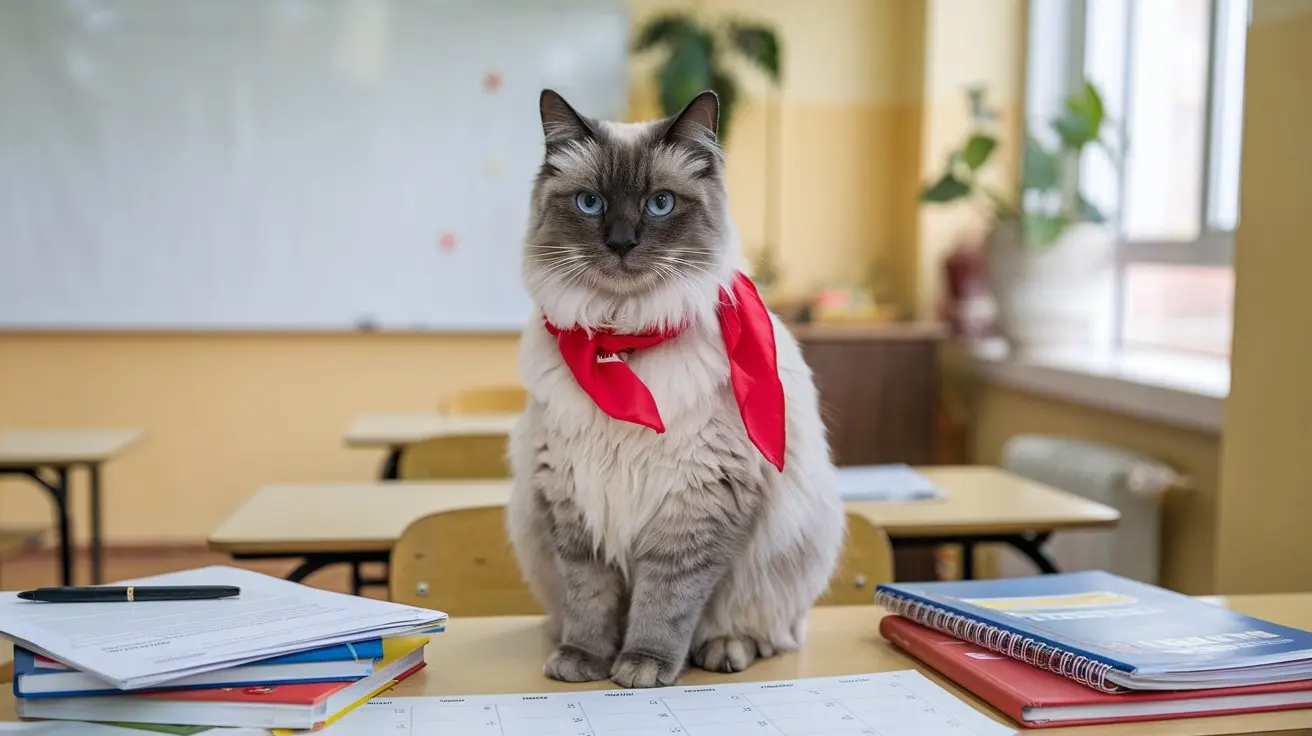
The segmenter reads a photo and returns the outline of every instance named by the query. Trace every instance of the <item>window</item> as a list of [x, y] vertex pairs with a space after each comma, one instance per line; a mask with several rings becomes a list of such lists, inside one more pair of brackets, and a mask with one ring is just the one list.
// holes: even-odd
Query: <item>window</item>
[[1086, 149], [1078, 164], [1081, 192], [1101, 211], [1110, 212], [1118, 243], [1114, 339], [1117, 347], [1170, 349], [1229, 356], [1233, 298], [1233, 231], [1237, 226], [1244, 55], [1250, 0], [1031, 0], [1027, 118], [1031, 130], [1039, 130], [1075, 86], [1087, 79], [1101, 91], [1107, 120], [1114, 129], [1117, 155]]

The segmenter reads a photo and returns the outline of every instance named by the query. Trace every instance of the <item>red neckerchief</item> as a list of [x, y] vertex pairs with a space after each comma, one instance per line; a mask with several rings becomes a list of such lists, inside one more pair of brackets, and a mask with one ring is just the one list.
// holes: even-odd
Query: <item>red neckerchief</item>
[[[783, 388], [778, 372], [776, 347], [772, 320], [753, 283], [739, 272], [732, 281], [732, 293], [722, 287], [717, 312], [730, 368], [730, 379], [748, 437], [768, 461], [782, 472], [784, 462], [786, 429]], [[663, 434], [665, 428], [654, 399], [649, 390], [623, 360], [622, 354], [655, 346], [680, 334], [682, 330], [674, 330], [627, 335], [603, 331], [588, 331], [578, 327], [563, 330], [546, 321], [546, 329], [556, 337], [561, 355], [579, 384], [602, 411], [613, 418], [641, 425]]]

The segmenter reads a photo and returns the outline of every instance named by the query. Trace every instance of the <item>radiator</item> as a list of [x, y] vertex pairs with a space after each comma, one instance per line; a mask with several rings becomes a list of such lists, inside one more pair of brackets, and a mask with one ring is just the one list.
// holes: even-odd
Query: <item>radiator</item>
[[[1118, 526], [1108, 531], [1058, 531], [1048, 541], [1048, 551], [1061, 571], [1102, 570], [1156, 585], [1159, 576], [1161, 497], [1168, 488], [1185, 488], [1188, 481], [1164, 463], [1114, 446], [1071, 438], [1035, 435], [1017, 435], [1007, 442], [1003, 454], [1003, 467], [1010, 472], [1115, 508], [1122, 514]], [[1008, 547], [1003, 552], [999, 572], [1004, 578], [1036, 574], [1032, 563]]]

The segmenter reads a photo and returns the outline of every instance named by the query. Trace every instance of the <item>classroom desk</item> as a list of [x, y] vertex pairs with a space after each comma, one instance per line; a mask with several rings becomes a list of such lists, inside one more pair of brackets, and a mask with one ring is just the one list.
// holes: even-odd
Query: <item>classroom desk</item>
[[78, 466], [85, 466], [89, 473], [91, 545], [91, 578], [94, 585], [102, 582], [103, 566], [100, 466], [138, 440], [141, 434], [138, 430], [50, 430], [12, 430], [0, 433], [0, 475], [20, 475], [30, 478], [50, 494], [55, 502], [60, 549], [60, 568], [62, 584], [69, 585], [73, 583], [73, 575], [69, 477], [70, 470]]
[[847, 510], [863, 516], [886, 530], [895, 549], [927, 545], [958, 544], [962, 546], [961, 570], [965, 579], [974, 578], [973, 550], [975, 544], [992, 542], [1008, 544], [1030, 559], [1042, 574], [1057, 572], [1057, 564], [1045, 553], [1044, 546], [1054, 531], [1075, 529], [1086, 530], [1115, 527], [1119, 520], [1119, 512], [1115, 509], [1061, 490], [1022, 478], [998, 468], [985, 466], [948, 466], [916, 469], [947, 493], [947, 498], [897, 503], [867, 502], [847, 502]]
[[521, 414], [484, 414], [452, 415], [435, 412], [419, 413], [370, 413], [357, 416], [347, 427], [344, 440], [347, 446], [354, 448], [381, 448], [389, 451], [379, 477], [384, 480], [396, 479], [400, 451], [407, 444], [443, 436], [467, 434], [510, 432]]
[[[541, 666], [551, 649], [542, 632], [540, 616], [452, 618], [445, 633], [435, 635], [427, 648], [426, 660], [433, 664], [389, 691], [388, 696], [402, 696], [539, 692], [616, 687], [607, 681], [582, 685], [553, 682], [541, 675]], [[807, 644], [802, 651], [760, 661], [741, 674], [727, 675], [690, 669], [680, 681], [687, 685], [832, 676], [915, 669], [997, 721], [1016, 726], [1005, 716], [886, 642], [877, 633], [882, 610], [873, 606], [815, 608], [810, 616]], [[1092, 727], [1035, 729], [1036, 734], [1128, 734], [1193, 736], [1312, 729], [1312, 710]], [[1312, 628], [1312, 593], [1210, 599], [1247, 614], [1303, 629]], [[441, 663], [461, 663], [457, 669]]]
[[[306, 483], [269, 485], [257, 491], [208, 538], [210, 548], [240, 558], [305, 557], [305, 561], [289, 578], [297, 581], [328, 564], [384, 560], [407, 525], [423, 516], [448, 509], [505, 504], [511, 491], [509, 481], [462, 481], [416, 482], [383, 481], [370, 483]], [[1056, 530], [1106, 528], [1118, 521], [1116, 510], [988, 467], [963, 466], [920, 469], [929, 478], [948, 492], [947, 498], [903, 503], [848, 502], [847, 510], [865, 516], [886, 530], [894, 545], [961, 543], [967, 548], [978, 541], [1008, 542], [1032, 557], [1044, 573], [1056, 570], [1040, 546]]]
[[[386, 697], [542, 692], [615, 688], [612, 683], [567, 684], [546, 679], [540, 670], [551, 648], [542, 630], [541, 616], [452, 618], [445, 632], [433, 636], [425, 654], [430, 665], [387, 692]], [[803, 650], [754, 663], [747, 671], [730, 676], [690, 668], [679, 683], [689, 685], [834, 676], [914, 669], [995, 720], [1015, 728], [1008, 718], [883, 640], [878, 633], [878, 623], [884, 612], [873, 605], [815, 608], [810, 616], [807, 642]], [[1312, 730], [1312, 710], [1075, 728], [1051, 728], [1033, 731], [1051, 736], [1089, 735], [1203, 736]], [[1243, 596], [1210, 599], [1213, 603], [1279, 623], [1306, 629], [1312, 627], [1312, 593], [1300, 594]], [[12, 688], [6, 686], [0, 694], [0, 722], [15, 720]], [[11, 680], [13, 672], [7, 668], [0, 672], [0, 682]]]

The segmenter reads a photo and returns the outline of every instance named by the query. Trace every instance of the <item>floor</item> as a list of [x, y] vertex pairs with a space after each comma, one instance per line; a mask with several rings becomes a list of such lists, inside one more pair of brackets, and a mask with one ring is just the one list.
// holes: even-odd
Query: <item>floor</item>
[[[247, 561], [233, 561], [226, 555], [210, 551], [202, 545], [161, 547], [111, 547], [105, 552], [105, 582], [138, 578], [167, 572], [214, 565], [236, 566], [280, 577], [291, 571], [297, 564], [297, 560]], [[14, 591], [59, 584], [57, 560], [53, 549], [39, 549], [0, 565], [0, 589]], [[322, 570], [306, 579], [305, 583], [314, 587], [341, 592], [349, 592], [349, 567], [342, 565]], [[89, 584], [89, 556], [81, 550], [74, 560], [79, 584]], [[381, 586], [365, 589], [369, 597], [385, 597], [386, 591]], [[370, 577], [381, 574], [382, 570], [365, 567]]]

